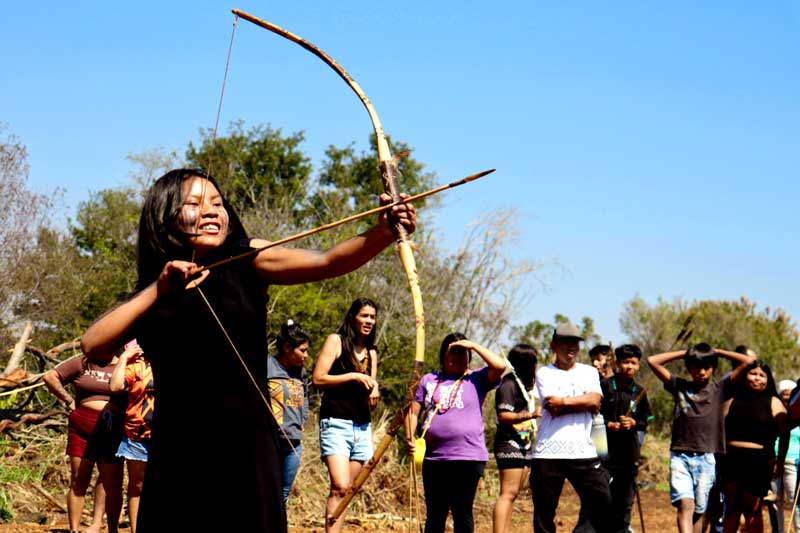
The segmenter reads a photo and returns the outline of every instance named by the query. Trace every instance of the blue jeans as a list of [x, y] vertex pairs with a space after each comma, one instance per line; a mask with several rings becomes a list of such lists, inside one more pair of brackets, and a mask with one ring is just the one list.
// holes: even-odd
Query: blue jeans
[[293, 442], [294, 450], [289, 446], [282, 443], [280, 453], [282, 480], [282, 495], [284, 508], [285, 508], [293, 485], [294, 480], [299, 469], [302, 450], [302, 446], [300, 441]]
[[708, 497], [715, 480], [715, 458], [713, 453], [675, 452], [671, 452], [670, 459], [670, 495], [673, 505], [677, 505], [681, 499], [694, 499], [695, 513], [700, 514], [704, 513], [708, 504]]

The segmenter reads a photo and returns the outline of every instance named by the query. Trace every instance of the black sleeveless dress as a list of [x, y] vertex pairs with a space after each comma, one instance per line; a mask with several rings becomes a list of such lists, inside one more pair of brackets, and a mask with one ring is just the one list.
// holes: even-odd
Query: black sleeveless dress
[[[150, 453], [141, 500], [138, 526], [140, 533], [173, 532], [201, 527], [208, 531], [286, 532], [286, 522], [281, 493], [281, 476], [277, 452], [277, 426], [268, 408], [269, 396], [267, 389], [266, 286], [258, 277], [250, 261], [245, 258], [214, 269], [200, 287], [163, 298], [135, 324], [134, 333], [152, 363], [156, 399]], [[256, 381], [254, 385], [199, 292], [205, 295]], [[240, 246], [229, 246], [205, 258], [206, 264], [248, 249]]]

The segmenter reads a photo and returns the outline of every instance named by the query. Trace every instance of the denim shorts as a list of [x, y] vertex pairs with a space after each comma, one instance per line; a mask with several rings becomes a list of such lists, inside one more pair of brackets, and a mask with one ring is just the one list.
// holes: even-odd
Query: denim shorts
[[366, 462], [372, 457], [373, 451], [371, 425], [369, 423], [361, 424], [349, 420], [337, 418], [327, 418], [320, 421], [320, 445], [321, 457], [332, 456], [341, 456], [346, 457], [353, 461]]
[[692, 499], [695, 503], [695, 514], [705, 513], [708, 503], [708, 497], [715, 480], [715, 458], [713, 453], [675, 452], [670, 453], [670, 494], [671, 502], [675, 505], [682, 499]]
[[116, 456], [128, 460], [148, 462], [149, 440], [143, 441], [133, 441], [124, 436], [117, 451]]

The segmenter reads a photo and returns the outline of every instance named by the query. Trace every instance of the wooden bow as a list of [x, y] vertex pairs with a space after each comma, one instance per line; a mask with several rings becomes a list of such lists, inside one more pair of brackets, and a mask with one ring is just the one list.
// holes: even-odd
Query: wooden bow
[[[394, 203], [400, 201], [398, 179], [401, 175], [398, 169], [396, 158], [392, 156], [381, 122], [371, 102], [359, 85], [335, 60], [317, 46], [294, 34], [280, 27], [237, 9], [232, 9], [235, 15], [281, 36], [298, 44], [318, 57], [336, 72], [356, 94], [368, 112], [376, 136], [379, 164], [385, 192], [391, 196]], [[415, 260], [407, 232], [400, 223], [396, 223], [394, 228], [397, 242], [398, 251], [411, 291], [414, 309], [416, 334], [415, 357], [415, 372], [420, 373], [424, 362], [425, 346], [425, 326], [424, 311]]]
[[[414, 311], [416, 340], [414, 364], [407, 391], [405, 405], [395, 416], [384, 438], [378, 446], [372, 459], [365, 464], [357, 478], [328, 521], [333, 524], [342, 514], [393, 440], [402, 423], [421, 376], [425, 353], [425, 326], [424, 311], [415, 260], [407, 232], [401, 224], [396, 223], [394, 229], [398, 251], [408, 282], [412, 297]], [[372, 104], [362, 89], [348, 73], [333, 59], [317, 46], [282, 28], [237, 9], [232, 9], [234, 15], [279, 35], [301, 46], [319, 58], [335, 71], [357, 95], [369, 114], [376, 136], [379, 164], [385, 191], [395, 203], [400, 200], [398, 184], [399, 173], [396, 157], [392, 156], [382, 125]]]

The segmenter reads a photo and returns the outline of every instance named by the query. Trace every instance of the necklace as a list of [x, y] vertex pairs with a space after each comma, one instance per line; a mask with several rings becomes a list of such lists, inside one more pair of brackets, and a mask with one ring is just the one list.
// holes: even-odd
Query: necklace
[[[424, 437], [431, 425], [434, 417], [437, 414], [445, 414], [454, 404], [464, 378], [470, 371], [465, 371], [463, 375], [458, 378], [455, 383], [448, 398], [448, 405], [444, 406], [443, 407], [441, 395], [439, 400], [433, 408], [434, 409], [426, 410], [426, 416], [425, 414], [420, 438], [424, 438]], [[440, 372], [440, 376], [434, 389], [431, 395], [431, 402], [433, 402], [435, 395], [439, 388], [443, 380], [443, 376]]]
[[[440, 414], [445, 414], [454, 405], [461, 387], [464, 378], [468, 372], [466, 372], [461, 376], [459, 377], [449, 391], [449, 393], [446, 398], [446, 405], [443, 405], [444, 399], [440, 396], [439, 400], [436, 404], [435, 410]], [[434, 390], [431, 396], [431, 400], [433, 401], [436, 393], [444, 380], [442, 374], [440, 377]]]

